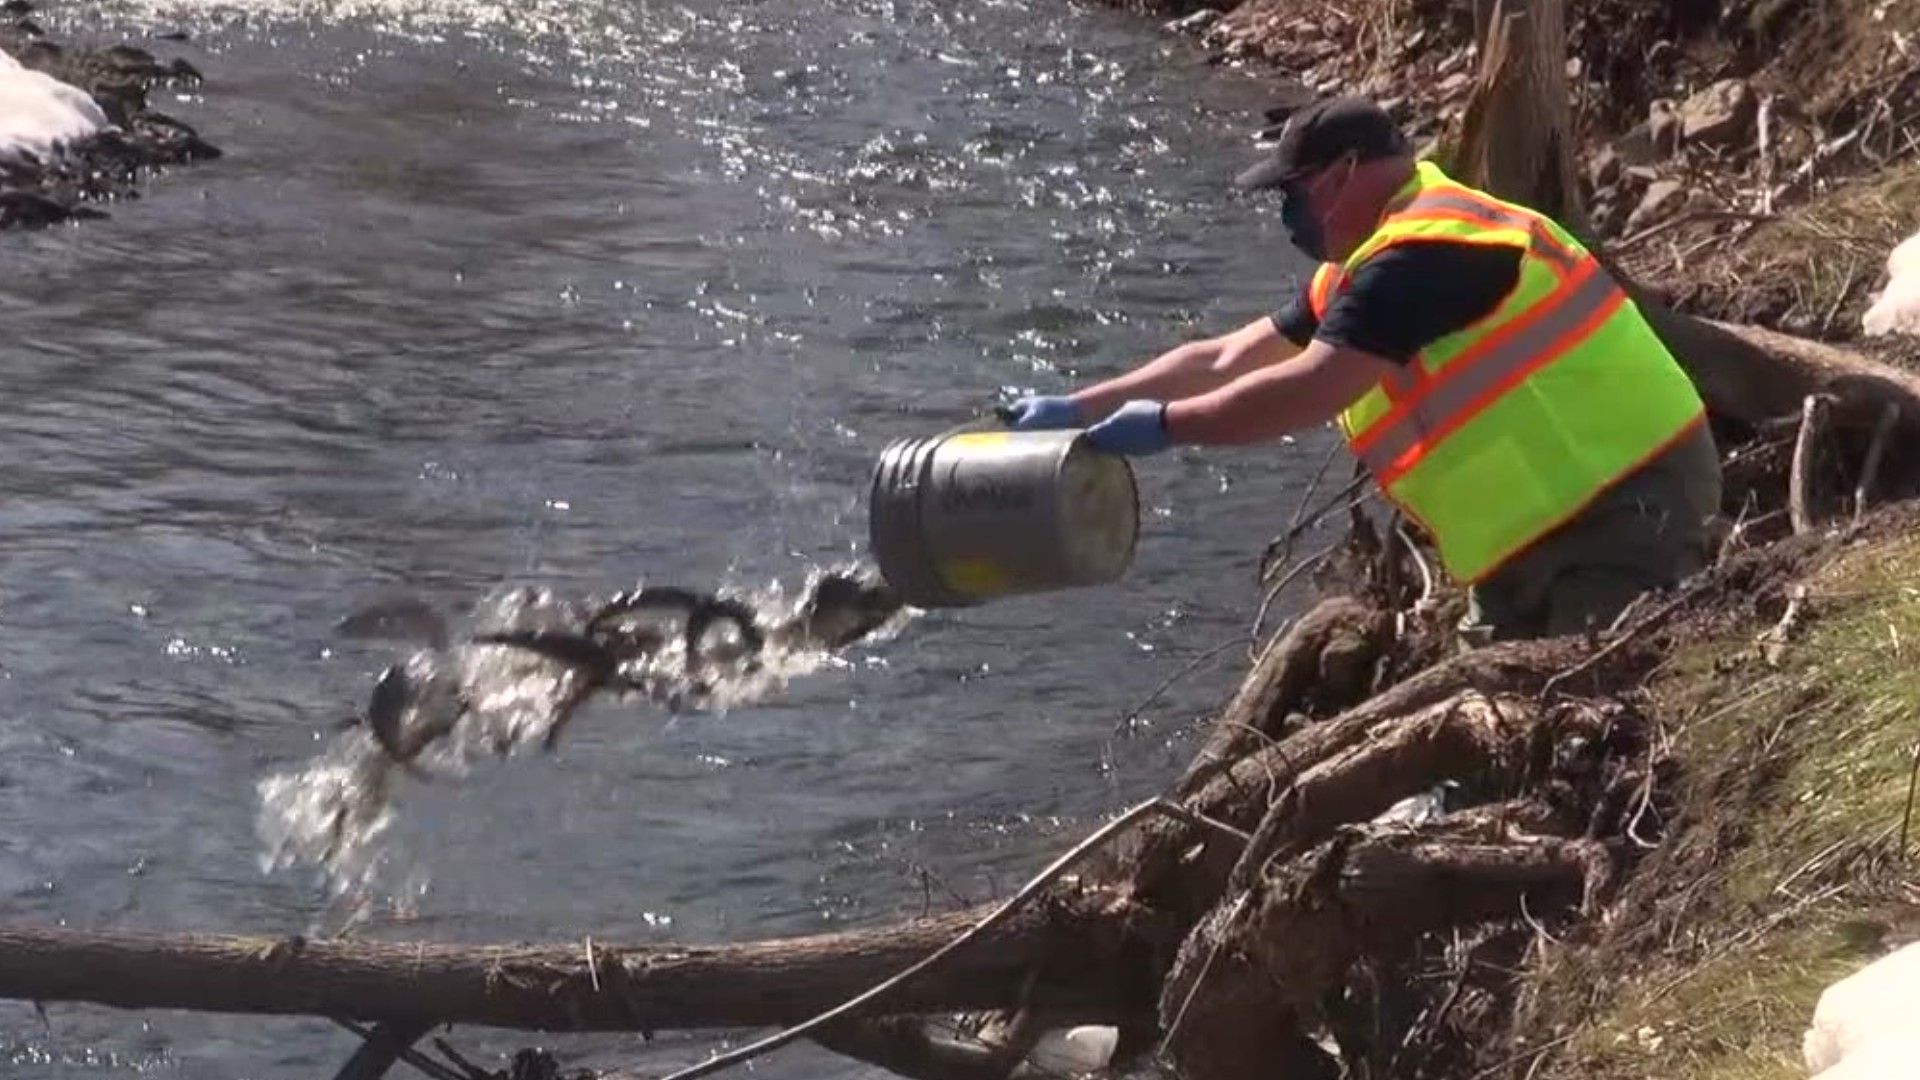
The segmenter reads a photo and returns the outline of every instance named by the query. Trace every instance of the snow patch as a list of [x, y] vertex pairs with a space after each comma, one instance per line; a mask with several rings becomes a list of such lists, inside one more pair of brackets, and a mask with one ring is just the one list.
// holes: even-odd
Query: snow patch
[[1887, 270], [1891, 281], [1863, 317], [1863, 331], [1870, 336], [1897, 334], [1920, 336], [1920, 233], [1916, 233], [1897, 246], [1888, 257]]
[[1915, 1075], [1915, 1059], [1920, 1050], [1920, 944], [1911, 944], [1866, 966], [1827, 987], [1817, 1001], [1813, 1021], [1803, 1037], [1803, 1054], [1809, 1073], [1823, 1080], [1903, 1080]]
[[92, 135], [109, 125], [98, 104], [85, 91], [23, 66], [6, 51], [0, 49], [0, 164], [48, 163], [71, 144]]

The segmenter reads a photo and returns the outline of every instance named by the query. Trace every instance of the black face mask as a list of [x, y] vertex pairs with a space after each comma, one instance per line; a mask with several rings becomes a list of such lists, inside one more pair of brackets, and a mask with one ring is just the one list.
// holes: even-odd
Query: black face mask
[[1319, 219], [1311, 211], [1306, 194], [1302, 191], [1285, 195], [1280, 211], [1281, 221], [1287, 232], [1291, 243], [1310, 258], [1318, 262], [1324, 262], [1327, 258], [1324, 233]]

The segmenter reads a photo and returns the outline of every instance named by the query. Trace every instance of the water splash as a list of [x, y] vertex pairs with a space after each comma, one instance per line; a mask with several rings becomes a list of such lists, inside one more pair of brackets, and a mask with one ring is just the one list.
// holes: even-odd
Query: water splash
[[360, 916], [383, 881], [396, 871], [413, 873], [405, 891], [419, 893], [426, 887], [422, 871], [392, 839], [398, 808], [395, 795], [406, 780], [468, 777], [477, 761], [520, 756], [554, 744], [578, 707], [597, 693], [680, 711], [714, 713], [758, 702], [783, 693], [790, 682], [836, 661], [839, 651], [856, 641], [889, 641], [914, 614], [896, 603], [881, 609], [853, 610], [846, 590], [832, 587], [857, 578], [854, 570], [816, 569], [796, 599], [776, 582], [738, 601], [754, 614], [758, 648], [746, 649], [736, 635], [689, 652], [690, 637], [663, 635], [657, 647], [622, 659], [619, 683], [609, 685], [558, 654], [473, 640], [509, 632], [562, 631], [592, 623], [592, 612], [609, 604], [564, 598], [544, 589], [516, 588], [491, 595], [476, 607], [467, 641], [451, 642], [439, 617], [416, 609], [395, 617], [394, 609], [344, 622], [370, 635], [409, 637], [429, 642], [383, 676], [374, 701], [397, 670], [408, 694], [394, 723], [404, 730], [431, 734], [399, 757], [364, 723], [341, 732], [305, 766], [269, 775], [257, 784], [263, 873], [313, 865], [324, 873], [330, 900], [352, 904]]

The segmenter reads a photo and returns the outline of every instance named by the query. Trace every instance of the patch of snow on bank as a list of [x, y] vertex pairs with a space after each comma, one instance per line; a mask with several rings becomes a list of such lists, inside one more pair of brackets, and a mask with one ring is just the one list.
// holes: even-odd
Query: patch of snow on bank
[[1916, 233], [1897, 246], [1889, 256], [1886, 267], [1891, 281], [1863, 317], [1863, 331], [1870, 336], [1901, 334], [1920, 336], [1920, 233]]
[[[1856, 971], [1826, 988], [1817, 1001], [1813, 1021], [1803, 1037], [1803, 1054], [1809, 1074], [1828, 1080], [1901, 1080], [1914, 1076], [1915, 1055], [1920, 1047], [1920, 944], [1911, 944]], [[1920, 254], [1920, 244], [1908, 255]]]
[[24, 67], [4, 50], [0, 50], [0, 165], [50, 161], [62, 149], [109, 126], [98, 104], [83, 90]]

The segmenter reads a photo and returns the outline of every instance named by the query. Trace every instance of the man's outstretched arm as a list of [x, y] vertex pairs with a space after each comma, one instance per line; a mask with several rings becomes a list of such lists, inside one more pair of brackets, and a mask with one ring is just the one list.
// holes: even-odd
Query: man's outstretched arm
[[1276, 366], [1298, 354], [1299, 348], [1280, 334], [1271, 318], [1264, 316], [1228, 334], [1175, 347], [1151, 361], [1127, 373], [1083, 389], [1071, 395], [1088, 425], [1105, 417], [1127, 401], [1142, 398], [1166, 400], [1188, 398], [1213, 392], [1251, 373]]
[[1168, 402], [1163, 421], [1173, 444], [1211, 445], [1244, 444], [1264, 441], [1331, 420], [1381, 380], [1398, 369], [1398, 365], [1368, 353], [1315, 340], [1288, 363], [1257, 369], [1211, 391]]

